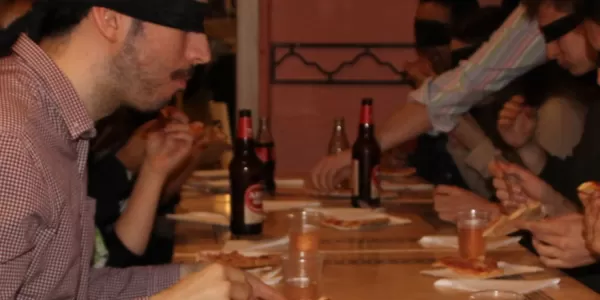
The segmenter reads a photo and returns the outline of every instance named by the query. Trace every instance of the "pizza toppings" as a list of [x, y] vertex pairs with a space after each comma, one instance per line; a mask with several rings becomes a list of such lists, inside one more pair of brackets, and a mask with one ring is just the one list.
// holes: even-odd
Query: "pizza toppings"
[[223, 253], [223, 252], [211, 254], [202, 254], [199, 260], [204, 261], [219, 263], [242, 269], [261, 268], [261, 267], [274, 266], [280, 264], [282, 258], [278, 255], [269, 255], [249, 256], [241, 254], [237, 251], [227, 253]]
[[476, 259], [465, 259], [458, 257], [445, 257], [436, 261], [433, 265], [433, 267], [440, 268], [447, 268], [454, 272], [454, 273], [470, 277], [481, 278], [487, 278], [502, 275], [504, 271], [498, 266], [498, 262], [495, 260], [490, 258]]
[[597, 191], [600, 191], [600, 184], [599, 182], [591, 181], [587, 181], [589, 182], [585, 182], [578, 186], [577, 191], [584, 194], [589, 195]]
[[365, 219], [345, 220], [337, 218], [331, 216], [323, 217], [322, 225], [341, 229], [352, 230], [370, 228], [384, 226], [389, 225], [390, 221], [388, 217], [383, 216], [381, 217]]

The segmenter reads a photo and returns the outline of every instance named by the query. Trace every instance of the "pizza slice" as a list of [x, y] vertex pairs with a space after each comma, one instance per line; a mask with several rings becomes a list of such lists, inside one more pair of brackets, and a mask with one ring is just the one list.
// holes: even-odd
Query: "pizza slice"
[[494, 237], [505, 236], [515, 232], [519, 229], [514, 225], [515, 221], [535, 221], [544, 217], [541, 202], [530, 202], [523, 205], [518, 209], [508, 215], [502, 215], [490, 223], [482, 235], [485, 237]]
[[339, 229], [346, 230], [355, 230], [368, 229], [385, 226], [389, 225], [390, 221], [389, 217], [382, 216], [382, 217], [371, 218], [365, 219], [345, 220], [330, 216], [328, 216], [323, 218], [322, 225]]
[[584, 194], [589, 195], [596, 191], [600, 191], [600, 183], [598, 182], [592, 181], [588, 181], [583, 183], [578, 186], [577, 191]]
[[217, 253], [203, 254], [199, 256], [199, 261], [203, 261], [215, 263], [219, 263], [242, 269], [249, 269], [280, 265], [281, 261], [281, 257], [278, 255], [267, 254], [263, 255], [246, 255], [242, 254], [237, 251], [225, 253], [221, 252]]
[[465, 259], [458, 257], [445, 257], [436, 261], [432, 266], [438, 268], [447, 268], [455, 273], [466, 277], [479, 278], [486, 278], [499, 276], [504, 274], [504, 271], [498, 266], [498, 262], [495, 260], [490, 258], [478, 259]]

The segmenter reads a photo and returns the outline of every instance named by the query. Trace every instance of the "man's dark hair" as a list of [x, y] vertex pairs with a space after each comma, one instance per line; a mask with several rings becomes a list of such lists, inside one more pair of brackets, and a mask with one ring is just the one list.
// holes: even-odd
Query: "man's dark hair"
[[[62, 6], [58, 8], [52, 8], [42, 23], [41, 38], [50, 37], [56, 37], [63, 36], [70, 33], [76, 26], [80, 24], [83, 19], [90, 13], [91, 7], [89, 4], [81, 4], [77, 5]], [[129, 35], [134, 36], [140, 33], [143, 28], [141, 20], [134, 19], [131, 25]]]
[[483, 7], [462, 19], [458, 20], [452, 27], [452, 37], [466, 43], [473, 44], [478, 44], [487, 41], [490, 37], [503, 23], [507, 16], [506, 11], [500, 7], [496, 6], [486, 6], [488, 7]]
[[460, 20], [475, 11], [479, 8], [479, 4], [477, 0], [459, 0], [461, 1], [453, 0], [420, 0], [420, 3], [435, 3], [441, 5], [450, 9], [451, 13], [451, 17], [453, 21]]
[[573, 1], [577, 1], [576, 9], [578, 13], [588, 19], [593, 21], [598, 24], [600, 24], [600, 3], [596, 0], [575, 0]]
[[69, 33], [89, 14], [91, 7], [89, 4], [70, 4], [52, 8], [47, 14], [46, 18], [42, 22], [41, 37], [56, 37], [65, 35]]
[[575, 11], [577, 3], [577, 0], [521, 0], [522, 5], [525, 7], [527, 15], [531, 18], [535, 18], [537, 16], [542, 5], [548, 3], [552, 4], [556, 9], [562, 12], [570, 13]]

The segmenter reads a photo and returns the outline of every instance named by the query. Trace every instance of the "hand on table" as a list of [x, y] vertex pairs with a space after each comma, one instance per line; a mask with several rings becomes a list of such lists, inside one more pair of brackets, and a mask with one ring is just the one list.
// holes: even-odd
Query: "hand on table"
[[540, 257], [543, 264], [548, 267], [557, 268], [573, 268], [593, 264], [596, 260], [586, 245], [586, 241], [583, 236], [583, 216], [575, 213], [565, 215], [534, 222], [525, 222], [518, 224], [520, 229], [529, 230], [533, 236], [533, 244]]
[[521, 95], [514, 95], [510, 100], [505, 103], [498, 116], [498, 131], [507, 144], [518, 149], [524, 146], [532, 140], [537, 123], [536, 111], [535, 109], [524, 104], [525, 100]]
[[438, 185], [434, 191], [434, 207], [440, 219], [450, 222], [455, 222], [459, 212], [473, 209], [489, 211], [492, 219], [501, 214], [500, 209], [498, 205], [490, 202], [486, 199], [472, 192], [454, 186]]
[[182, 276], [182, 280], [173, 286], [152, 297], [152, 300], [189, 299], [208, 300], [255, 300], [259, 299], [270, 300], [286, 300], [279, 292], [265, 284], [259, 279], [254, 276], [235, 268], [218, 264], [211, 264], [200, 271], [192, 273], [186, 276]]
[[332, 191], [344, 180], [350, 177], [351, 173], [351, 150], [347, 150], [336, 154], [327, 156], [320, 160], [311, 172], [310, 177], [305, 181], [307, 189], [312, 189], [320, 191]]

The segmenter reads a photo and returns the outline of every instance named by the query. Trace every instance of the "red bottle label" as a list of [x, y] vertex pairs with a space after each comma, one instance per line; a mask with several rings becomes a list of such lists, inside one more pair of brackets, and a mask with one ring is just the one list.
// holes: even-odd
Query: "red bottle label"
[[249, 117], [241, 117], [239, 120], [237, 134], [238, 138], [245, 139], [251, 138], [253, 137], [252, 128], [252, 119]]
[[262, 200], [262, 196], [264, 188], [262, 183], [249, 186], [246, 190], [244, 194], [244, 201], [245, 205], [244, 214], [244, 219], [246, 224], [258, 224], [262, 223], [265, 217], [264, 214]]
[[269, 159], [269, 149], [265, 147], [257, 147], [256, 149], [256, 153], [259, 159], [263, 162], [267, 162]]
[[372, 106], [368, 105], [363, 105], [361, 108], [360, 123], [363, 124], [371, 124], [372, 120]]

